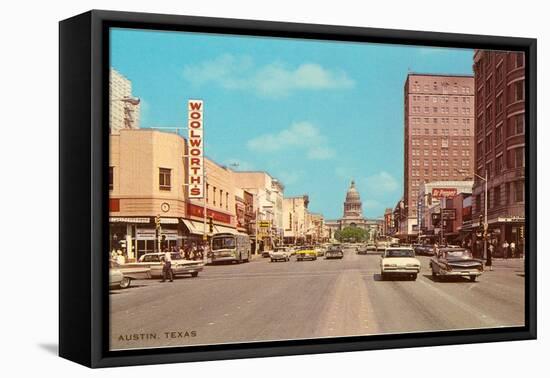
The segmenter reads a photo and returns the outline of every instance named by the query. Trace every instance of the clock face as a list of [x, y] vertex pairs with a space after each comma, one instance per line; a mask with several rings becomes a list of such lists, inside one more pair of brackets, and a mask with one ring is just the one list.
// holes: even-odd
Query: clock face
[[167, 202], [161, 204], [161, 210], [164, 212], [168, 212], [170, 210], [170, 206]]

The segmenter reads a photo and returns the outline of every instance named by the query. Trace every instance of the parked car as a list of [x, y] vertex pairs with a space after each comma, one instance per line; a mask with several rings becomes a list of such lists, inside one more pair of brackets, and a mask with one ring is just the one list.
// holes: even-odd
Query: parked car
[[367, 252], [376, 252], [377, 250], [377, 246], [374, 244], [367, 244], [366, 246]]
[[270, 254], [274, 251], [270, 250], [263, 250], [261, 254], [262, 257], [266, 258], [270, 257]]
[[318, 247], [316, 247], [315, 250], [316, 251], [318, 256], [324, 256], [326, 251], [326, 247], [320, 246]]
[[413, 249], [409, 247], [389, 247], [382, 253], [380, 261], [381, 277], [385, 279], [391, 276], [406, 276], [416, 281], [416, 279], [421, 267], [419, 260], [415, 258], [415, 254]]
[[150, 268], [146, 267], [125, 267], [119, 264], [115, 261], [111, 259], [110, 266], [109, 275], [110, 279], [109, 283], [111, 288], [115, 288], [118, 287], [123, 289], [127, 288], [131, 285], [131, 281], [135, 279], [145, 279], [151, 277], [150, 272]]
[[344, 256], [342, 248], [339, 246], [332, 246], [328, 248], [325, 254], [325, 259], [334, 259], [332, 258], [342, 259]]
[[433, 256], [434, 252], [433, 247], [432, 245], [424, 244], [417, 244], [415, 245], [414, 246], [415, 254], [418, 255]]
[[296, 259], [297, 261], [310, 260], [317, 260], [317, 252], [310, 246], [300, 246], [296, 253]]
[[[171, 266], [173, 275], [190, 275], [193, 277], [197, 277], [200, 271], [202, 271], [204, 267], [203, 261], [187, 260], [178, 252], [171, 252]], [[163, 262], [165, 253], [149, 253], [140, 257], [137, 264], [141, 264], [150, 268], [150, 277], [155, 278], [162, 277], [163, 273]]]
[[271, 251], [270, 254], [271, 262], [278, 261], [289, 261], [291, 256], [291, 253], [288, 247], [276, 247], [275, 250]]
[[430, 267], [432, 271], [432, 277], [436, 280], [441, 277], [457, 276], [468, 277], [471, 281], [475, 281], [483, 272], [483, 262], [478, 259], [474, 259], [470, 250], [463, 248], [440, 248], [437, 254], [430, 259]]

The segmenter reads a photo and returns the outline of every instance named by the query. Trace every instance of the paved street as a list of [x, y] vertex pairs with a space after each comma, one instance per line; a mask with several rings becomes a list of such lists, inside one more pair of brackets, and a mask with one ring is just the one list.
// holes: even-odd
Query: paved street
[[486, 271], [476, 283], [463, 279], [435, 282], [431, 279], [428, 257], [419, 256], [423, 268], [416, 281], [397, 280], [381, 281], [379, 274], [379, 258], [377, 254], [357, 255], [351, 250], [346, 250], [344, 259], [296, 262], [294, 257], [288, 262], [270, 263], [268, 259], [256, 258], [248, 264], [207, 266], [198, 278], [179, 277], [172, 283], [161, 283], [157, 280], [134, 281], [129, 289], [111, 291], [111, 349], [122, 349], [162, 346], [274, 340], [434, 330], [511, 326], [524, 325], [524, 280], [523, 260], [495, 260], [494, 271]]

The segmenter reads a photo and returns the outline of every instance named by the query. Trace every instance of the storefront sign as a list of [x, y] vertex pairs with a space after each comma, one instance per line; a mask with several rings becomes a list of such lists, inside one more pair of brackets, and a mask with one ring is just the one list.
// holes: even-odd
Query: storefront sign
[[[231, 224], [231, 215], [208, 209], [207, 212], [207, 217], [212, 217], [213, 221], [222, 223]], [[189, 203], [187, 205], [187, 215], [191, 217], [201, 218], [202, 219], [204, 215], [203, 212], [203, 207]]]
[[150, 222], [150, 218], [146, 217], [110, 217], [109, 220], [110, 223], [138, 223], [142, 224], [145, 223], [145, 224]]
[[155, 240], [156, 236], [156, 230], [154, 229], [148, 229], [138, 228], [136, 231], [136, 239], [141, 240]]
[[203, 100], [189, 100], [188, 105], [188, 191], [188, 197], [196, 199], [204, 197], [204, 163], [203, 154], [204, 150], [203, 145], [204, 141], [203, 136]]
[[457, 192], [457, 188], [433, 188], [432, 191], [432, 197], [435, 198], [452, 197], [456, 196]]
[[448, 220], [455, 220], [456, 218], [456, 209], [452, 208], [454, 209], [442, 209], [442, 213], [443, 219]]

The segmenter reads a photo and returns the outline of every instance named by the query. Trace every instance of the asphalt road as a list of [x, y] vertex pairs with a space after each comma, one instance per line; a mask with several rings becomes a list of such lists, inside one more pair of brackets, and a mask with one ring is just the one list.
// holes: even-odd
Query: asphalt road
[[428, 257], [419, 256], [423, 268], [416, 281], [400, 280], [381, 280], [379, 274], [379, 258], [377, 254], [357, 255], [351, 250], [346, 250], [343, 260], [296, 261], [272, 263], [267, 259], [257, 258], [245, 264], [207, 266], [198, 278], [176, 278], [173, 283], [150, 280], [134, 281], [129, 289], [111, 291], [111, 349], [119, 349], [275, 340], [425, 331], [518, 326], [524, 324], [524, 280], [523, 260], [495, 260], [494, 271], [487, 271], [475, 282], [460, 278], [451, 281], [435, 282], [431, 278]]

